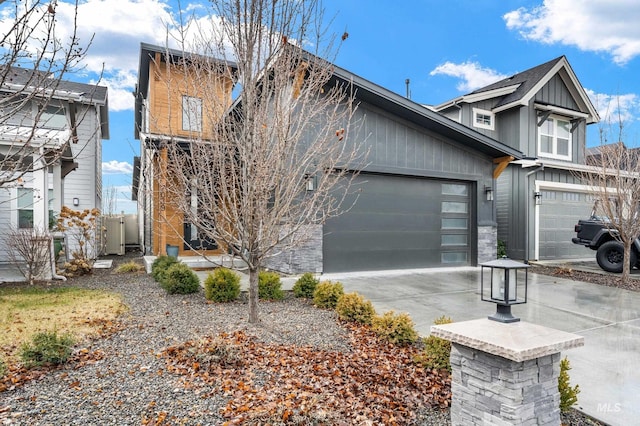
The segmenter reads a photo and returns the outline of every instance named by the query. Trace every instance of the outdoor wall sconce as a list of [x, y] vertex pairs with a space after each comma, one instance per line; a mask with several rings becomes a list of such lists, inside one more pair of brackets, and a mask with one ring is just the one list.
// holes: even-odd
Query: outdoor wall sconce
[[485, 197], [486, 201], [492, 201], [494, 200], [494, 196], [492, 187], [488, 186], [486, 186], [484, 187]]
[[542, 193], [538, 191], [535, 191], [534, 194], [535, 205], [541, 205], [542, 203]]
[[73, 205], [77, 207], [80, 203], [79, 198], [75, 197], [73, 199]]
[[511, 310], [512, 305], [527, 303], [527, 297], [528, 276], [527, 269], [531, 266], [509, 259], [506, 256], [502, 258], [480, 264], [481, 268], [481, 300], [496, 303], [497, 309], [495, 314], [488, 316], [489, 319], [500, 322], [507, 323], [520, 321], [520, 319], [512, 315]]
[[307, 191], [314, 191], [316, 186], [315, 176], [307, 174], [305, 176], [305, 187]]

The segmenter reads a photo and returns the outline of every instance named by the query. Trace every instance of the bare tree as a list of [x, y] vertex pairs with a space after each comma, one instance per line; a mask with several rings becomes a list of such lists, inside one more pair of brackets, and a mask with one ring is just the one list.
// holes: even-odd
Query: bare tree
[[[607, 119], [600, 129], [601, 145], [593, 150], [591, 154], [587, 156], [586, 162], [592, 169], [580, 173], [580, 179], [588, 186], [589, 191], [596, 201], [594, 208], [595, 214], [600, 217], [614, 239], [623, 245], [624, 253], [622, 272], [622, 280], [628, 284], [630, 277], [630, 271], [638, 260], [636, 253], [632, 248], [634, 242], [640, 235], [640, 219], [639, 215], [640, 201], [640, 148], [628, 148], [623, 141], [624, 137], [625, 123], [618, 104], [613, 115], [618, 117], [614, 123]], [[607, 143], [612, 138], [615, 143]]]
[[0, 21], [5, 30], [0, 36], [0, 127], [2, 131], [0, 145], [0, 188], [21, 183], [26, 173], [44, 169], [69, 153], [65, 148], [70, 140], [76, 139], [75, 128], [82, 117], [74, 116], [75, 108], [70, 115], [70, 123], [65, 122], [67, 133], [47, 131], [47, 121], [57, 120], [64, 106], [58, 99], [69, 99], [70, 93], [61, 86], [66, 75], [78, 71], [86, 53], [86, 47], [82, 47], [76, 32], [77, 1], [75, 5], [75, 16], [72, 28], [65, 24], [63, 40], [59, 35], [60, 29], [56, 16], [56, 2], [36, 0], [30, 1], [13, 0], [2, 4], [3, 15]]
[[[326, 38], [322, 26], [322, 7], [315, 0], [263, 0], [245, 1], [223, 0], [215, 2], [208, 32], [200, 21], [198, 28], [184, 28], [182, 50], [196, 52], [171, 68], [167, 74], [168, 92], [173, 93], [179, 81], [187, 84], [179, 91], [204, 100], [187, 113], [193, 135], [181, 143], [174, 141], [165, 144], [166, 158], [160, 160], [166, 166], [167, 174], [159, 177], [164, 190], [184, 215], [184, 221], [194, 224], [201, 238], [209, 239], [243, 259], [248, 266], [250, 278], [249, 297], [249, 322], [258, 322], [258, 273], [268, 257], [305, 241], [312, 229], [343, 210], [342, 202], [355, 175], [354, 169], [362, 165], [364, 155], [352, 136], [356, 126], [351, 122], [355, 109], [350, 83], [333, 78], [331, 59], [337, 50], [333, 40]], [[240, 95], [231, 106], [221, 90], [220, 75], [232, 76], [240, 87]]]
[[9, 229], [5, 235], [4, 240], [12, 249], [7, 251], [7, 255], [10, 261], [31, 284], [44, 272], [47, 267], [51, 267], [50, 264], [52, 258], [50, 247], [50, 235], [45, 231], [37, 229]]

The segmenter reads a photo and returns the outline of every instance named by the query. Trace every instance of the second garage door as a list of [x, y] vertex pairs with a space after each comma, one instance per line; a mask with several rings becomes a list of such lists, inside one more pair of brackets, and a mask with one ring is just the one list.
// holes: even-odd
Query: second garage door
[[540, 208], [539, 253], [540, 260], [593, 257], [593, 252], [581, 245], [572, 244], [571, 239], [575, 236], [574, 227], [580, 219], [587, 219], [591, 213], [593, 202], [588, 194], [579, 192], [551, 190], [543, 190]]
[[[349, 211], [340, 216], [327, 221], [324, 229], [323, 250], [323, 268], [325, 272], [336, 272], [434, 267], [441, 266], [469, 265], [472, 257], [470, 247], [474, 246], [472, 239], [472, 219], [471, 187], [469, 183], [384, 175], [362, 174], [357, 177], [352, 189], [358, 193], [357, 201]], [[347, 200], [343, 206], [350, 206], [353, 200]]]

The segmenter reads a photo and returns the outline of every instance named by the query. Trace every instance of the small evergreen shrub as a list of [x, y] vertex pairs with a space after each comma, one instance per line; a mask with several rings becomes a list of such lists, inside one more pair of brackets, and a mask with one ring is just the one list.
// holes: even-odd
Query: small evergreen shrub
[[340, 319], [355, 322], [362, 324], [370, 325], [375, 314], [375, 310], [371, 302], [358, 293], [354, 292], [342, 295], [339, 299], [336, 306], [336, 311]]
[[170, 256], [162, 255], [156, 258], [152, 264], [151, 273], [155, 281], [161, 283], [164, 279], [165, 274], [167, 269], [171, 266], [180, 262], [175, 258]]
[[333, 309], [336, 307], [338, 300], [344, 293], [343, 287], [340, 282], [323, 281], [317, 285], [313, 295], [313, 302], [317, 307], [324, 308]]
[[319, 280], [311, 273], [307, 272], [302, 275], [294, 284], [292, 289], [295, 297], [301, 297], [309, 299], [313, 298], [314, 292], [319, 282]]
[[372, 323], [372, 329], [379, 337], [395, 345], [402, 346], [408, 345], [413, 343], [417, 340], [418, 335], [414, 328], [414, 323], [408, 314], [404, 313], [397, 314], [393, 311], [389, 311], [380, 316], [374, 316]]
[[40, 332], [35, 334], [32, 338], [32, 342], [23, 344], [20, 353], [20, 357], [27, 367], [40, 366], [47, 364], [52, 364], [54, 365], [61, 364], [67, 361], [71, 354], [71, 350], [74, 343], [73, 339], [69, 334], [58, 335], [56, 331], [50, 332]]
[[560, 361], [560, 372], [558, 380], [558, 388], [560, 395], [560, 409], [562, 413], [567, 413], [578, 400], [577, 396], [580, 392], [579, 385], [571, 387], [570, 382], [570, 378], [568, 372], [571, 368], [569, 360], [566, 357]]
[[260, 299], [275, 300], [280, 300], [284, 298], [284, 293], [281, 289], [281, 282], [280, 277], [277, 273], [273, 272], [261, 271], [258, 277], [258, 294]]
[[139, 263], [135, 261], [132, 260], [121, 265], [116, 269], [116, 273], [133, 273], [138, 272], [144, 270], [144, 266]]
[[200, 282], [198, 277], [193, 270], [183, 263], [177, 263], [170, 266], [165, 272], [163, 280], [161, 282], [161, 286], [170, 294], [187, 294], [196, 293], [200, 287]]
[[497, 258], [499, 259], [505, 256], [507, 256], [506, 247], [506, 243], [502, 240], [498, 240], [497, 245]]
[[[430, 336], [422, 340], [424, 343], [424, 349], [420, 355], [416, 356], [415, 361], [426, 368], [441, 370], [439, 369], [445, 369], [451, 372], [450, 360], [451, 348], [451, 342], [447, 340], [434, 336]], [[439, 325], [452, 323], [451, 317], [441, 316], [434, 321], [434, 324]]]
[[205, 280], [204, 284], [205, 288], [205, 299], [215, 302], [229, 302], [237, 299], [240, 294], [240, 277], [234, 272], [226, 268], [217, 268], [212, 275], [211, 272]]

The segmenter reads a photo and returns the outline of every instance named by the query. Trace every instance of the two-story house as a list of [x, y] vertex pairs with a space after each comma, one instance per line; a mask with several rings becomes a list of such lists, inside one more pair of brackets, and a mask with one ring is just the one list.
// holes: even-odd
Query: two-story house
[[[13, 68], [11, 75], [0, 89], [2, 100], [2, 122], [0, 128], [0, 157], [4, 160], [11, 157], [21, 157], [18, 165], [9, 169], [5, 160], [2, 172], [13, 176], [0, 190], [0, 229], [37, 228], [47, 230], [63, 205], [75, 210], [102, 208], [102, 139], [109, 139], [108, 92], [106, 87], [69, 81], [59, 81], [37, 71]], [[7, 250], [11, 250], [4, 239], [0, 238], [0, 264], [8, 261]], [[93, 255], [98, 256], [99, 244], [97, 235], [89, 243], [93, 248]], [[21, 102], [13, 102], [17, 95]]]
[[599, 121], [599, 116], [565, 56], [562, 56], [432, 108], [438, 112], [466, 126], [495, 139], [524, 153], [526, 159], [503, 164], [506, 168], [498, 177], [495, 197], [499, 239], [505, 243], [508, 256], [515, 259], [535, 260], [585, 257], [584, 247], [571, 244], [575, 222], [590, 213], [593, 203], [586, 186], [581, 183], [577, 172], [585, 170], [586, 127]]
[[[220, 62], [220, 72], [215, 76], [199, 74], [189, 61], [190, 53], [149, 44], [141, 43], [138, 76], [135, 95], [135, 136], [140, 142], [140, 157], [134, 159], [134, 178], [132, 196], [138, 203], [139, 238], [145, 254], [152, 255], [167, 254], [167, 247], [177, 248], [179, 256], [188, 256], [204, 253], [210, 255], [219, 253], [221, 249], [214, 242], [202, 237], [196, 226], [186, 222], [173, 197], [178, 196], [167, 191], [167, 179], [171, 179], [167, 172], [167, 144], [183, 144], [187, 146], [192, 137], [206, 139], [211, 135], [212, 117], [221, 116], [231, 104], [231, 94], [234, 82], [232, 76], [234, 64]], [[198, 209], [197, 194], [186, 193], [181, 195], [193, 199], [193, 208]], [[210, 94], [204, 94], [203, 90], [213, 90], [217, 95], [217, 102], [212, 102]], [[211, 79], [214, 83], [205, 85], [199, 79]]]

